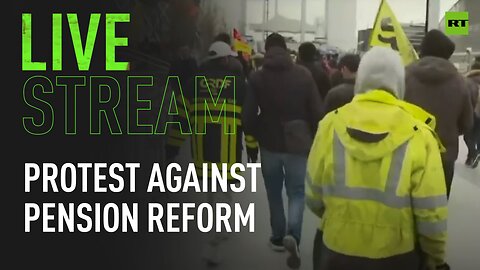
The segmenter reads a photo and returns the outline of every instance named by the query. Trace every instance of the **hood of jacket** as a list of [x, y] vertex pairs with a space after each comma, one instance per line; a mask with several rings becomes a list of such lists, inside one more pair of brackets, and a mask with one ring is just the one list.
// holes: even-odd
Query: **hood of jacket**
[[273, 47], [268, 50], [264, 58], [263, 68], [273, 70], [285, 70], [291, 68], [293, 65], [293, 61], [290, 55], [287, 50], [284, 49], [279, 47]]
[[407, 71], [410, 75], [414, 77], [419, 81], [426, 84], [441, 84], [453, 78], [458, 75], [458, 70], [452, 63], [445, 59], [437, 57], [430, 57], [428, 56], [421, 59], [417, 62], [407, 67]]
[[404, 103], [400, 100], [388, 92], [383, 90], [373, 90], [366, 93], [357, 95], [351, 103], [339, 109], [334, 113], [335, 121], [332, 121], [334, 126], [335, 132], [348, 153], [357, 159], [364, 161], [370, 161], [382, 158], [391, 153], [414, 136], [420, 125], [424, 128], [429, 128], [418, 120], [409, 112], [404, 107]]
[[376, 89], [384, 89], [400, 99], [404, 99], [405, 87], [405, 69], [399, 54], [390, 48], [378, 47], [373, 47], [363, 56], [358, 69], [355, 87], [355, 94], [361, 94]]

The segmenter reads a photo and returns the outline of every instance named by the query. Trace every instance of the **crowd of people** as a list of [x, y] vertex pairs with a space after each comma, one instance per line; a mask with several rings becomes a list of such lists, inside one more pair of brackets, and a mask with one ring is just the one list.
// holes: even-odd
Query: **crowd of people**
[[[300, 45], [296, 62], [291, 57], [283, 37], [276, 33], [269, 35], [265, 43], [265, 54], [261, 68], [251, 71], [231, 48], [231, 41], [228, 34], [220, 34], [210, 47], [207, 59], [196, 68], [192, 68], [191, 62], [182, 57], [178, 61], [187, 61], [189, 69], [174, 68], [171, 74], [187, 78], [200, 73], [210, 79], [223, 81], [226, 76], [235, 76], [236, 88], [233, 92], [228, 85], [219, 92], [226, 93], [217, 104], [228, 102], [226, 106], [207, 112], [204, 105], [211, 97], [211, 89], [201, 89], [197, 95], [184, 93], [188, 100], [177, 99], [180, 117], [177, 121], [187, 121], [185, 115], [198, 113], [206, 118], [207, 125], [199, 127], [206, 133], [191, 136], [193, 159], [201, 172], [203, 162], [234, 164], [241, 161], [244, 139], [249, 162], [256, 162], [259, 154], [269, 208], [271, 231], [269, 242], [273, 251], [288, 251], [287, 266], [297, 270], [301, 264], [299, 246], [301, 241], [304, 206], [308, 206], [320, 219], [314, 245], [314, 269], [332, 270], [353, 269], [450, 269], [445, 259], [447, 204], [459, 150], [459, 137], [463, 135], [469, 151], [465, 164], [474, 169], [480, 161], [480, 60], [473, 64], [469, 73], [463, 76], [449, 60], [455, 50], [455, 44], [439, 30], [432, 30], [424, 37], [418, 61], [405, 68], [397, 51], [388, 48], [374, 47], [364, 55], [348, 54], [341, 57], [331, 70], [316, 57], [317, 49], [311, 42]], [[174, 159], [186, 137], [178, 128], [170, 131], [167, 149], [167, 160]], [[221, 116], [224, 108], [229, 120], [216, 122], [208, 120]], [[210, 244], [214, 252], [221, 241], [215, 235]], [[210, 264], [217, 264], [219, 259], [210, 253], [207, 259]], [[282, 193], [285, 187], [288, 201], [285, 210]], [[212, 202], [218, 200], [218, 196], [209, 196]], [[224, 130], [236, 130], [225, 135]], [[229, 92], [236, 93], [236, 98], [230, 96]], [[197, 101], [203, 106], [194, 106]]]

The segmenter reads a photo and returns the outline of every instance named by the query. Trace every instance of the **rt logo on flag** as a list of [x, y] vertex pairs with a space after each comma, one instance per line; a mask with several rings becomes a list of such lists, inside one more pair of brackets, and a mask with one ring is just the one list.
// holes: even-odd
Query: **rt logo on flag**
[[467, 12], [447, 12], [445, 16], [445, 27], [446, 31], [445, 31], [447, 35], [469, 35], [469, 13]]

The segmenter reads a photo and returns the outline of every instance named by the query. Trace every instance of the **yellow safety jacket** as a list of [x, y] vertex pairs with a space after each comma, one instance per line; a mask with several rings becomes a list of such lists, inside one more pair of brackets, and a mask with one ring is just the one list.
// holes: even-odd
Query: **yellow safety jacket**
[[431, 129], [434, 136], [437, 141], [441, 153], [447, 152], [446, 151], [446, 149], [442, 143], [440, 138], [436, 132], [434, 132], [436, 128], [436, 118], [431, 114], [414, 104], [406, 102], [407, 101], [398, 100], [399, 106], [400, 106], [405, 110], [410, 113], [413, 117], [428, 125]]
[[[176, 113], [172, 120], [173, 124], [169, 125], [166, 150], [167, 159], [173, 159], [178, 153], [180, 148], [187, 139], [191, 137], [191, 154], [197, 170], [197, 175], [203, 175], [203, 163], [216, 164], [218, 168], [222, 168], [222, 164], [228, 164], [229, 171], [233, 164], [242, 162], [243, 138], [247, 148], [258, 149], [258, 144], [254, 137], [243, 133], [241, 115], [245, 94], [245, 83], [243, 77], [236, 73], [218, 67], [216, 68], [203, 68], [198, 72], [204, 76], [190, 80], [183, 94], [176, 96], [175, 101]], [[181, 131], [181, 127], [191, 126], [191, 135]], [[209, 165], [207, 174], [212, 177], [212, 171]], [[227, 179], [234, 179], [231, 174], [227, 172]]]
[[439, 265], [444, 262], [446, 236], [447, 210], [446, 188], [438, 143], [433, 135], [433, 129], [406, 110], [404, 103], [385, 91], [376, 90], [356, 96], [351, 103], [327, 115], [320, 123], [309, 157], [307, 166], [306, 199], [308, 207], [322, 219], [319, 227], [323, 232], [323, 239], [326, 246], [333, 251], [347, 255], [374, 259], [385, 258], [413, 251], [417, 243], [428, 256], [430, 265]]

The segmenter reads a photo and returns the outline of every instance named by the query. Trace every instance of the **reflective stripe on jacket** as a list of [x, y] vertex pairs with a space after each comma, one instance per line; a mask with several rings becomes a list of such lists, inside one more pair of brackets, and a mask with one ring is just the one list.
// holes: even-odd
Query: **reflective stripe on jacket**
[[431, 129], [422, 121], [414, 117], [403, 107], [404, 103], [385, 91], [375, 90], [355, 97], [351, 103], [327, 115], [320, 123], [313, 146], [310, 153], [307, 168], [306, 201], [311, 210], [322, 218], [320, 228], [324, 233], [323, 239], [326, 246], [333, 251], [347, 255], [374, 259], [385, 258], [413, 251], [417, 242], [433, 265], [439, 265], [444, 262], [446, 237], [447, 207], [446, 190], [439, 148]]
[[[174, 96], [170, 99], [168, 115], [174, 116], [168, 126], [166, 153], [167, 159], [173, 159], [178, 153], [180, 148], [187, 138], [191, 138], [191, 152], [193, 160], [196, 166], [198, 175], [203, 175], [203, 163], [222, 165], [222, 163], [227, 164], [230, 169], [234, 164], [242, 161], [243, 141], [244, 135], [241, 116], [244, 103], [246, 89], [245, 80], [238, 71], [232, 71], [222, 66], [206, 63], [197, 74], [203, 74], [190, 79], [184, 91], [173, 83], [172, 91]], [[256, 149], [258, 144], [254, 137], [245, 134], [245, 147]], [[212, 172], [209, 168], [207, 174], [212, 178]], [[227, 174], [228, 179], [233, 179], [233, 175]]]

